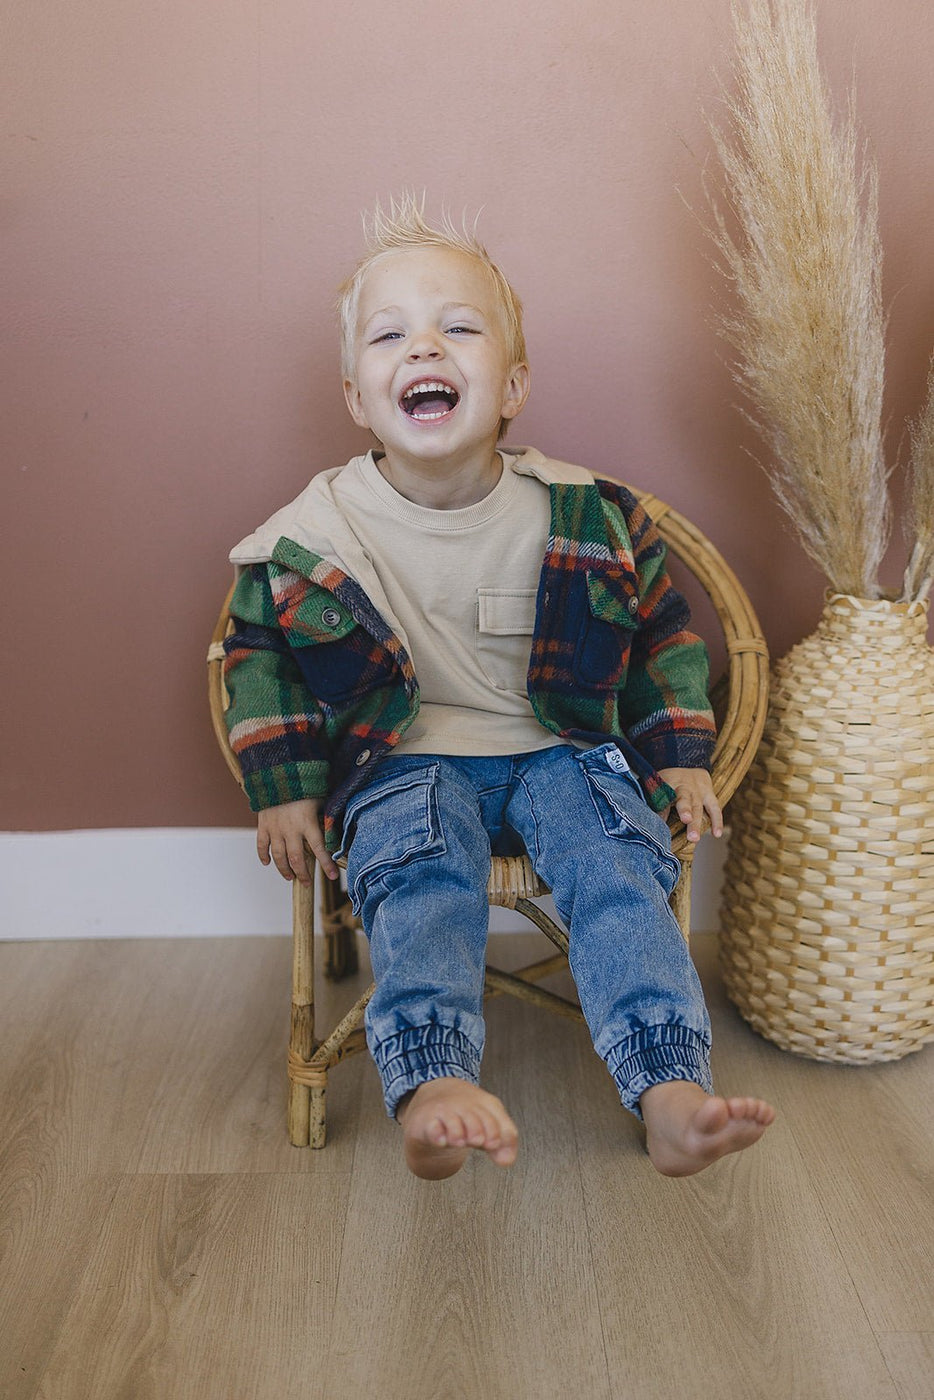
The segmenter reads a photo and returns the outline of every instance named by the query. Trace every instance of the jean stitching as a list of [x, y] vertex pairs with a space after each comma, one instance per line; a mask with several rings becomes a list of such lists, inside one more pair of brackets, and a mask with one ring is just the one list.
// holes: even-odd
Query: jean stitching
[[[387, 1106], [426, 1079], [448, 1075], [478, 1082], [483, 1043], [482, 1002], [475, 1006], [481, 985], [486, 914], [476, 860], [487, 848], [496, 814], [525, 840], [531, 863], [539, 874], [547, 866], [576, 920], [574, 977], [578, 980], [594, 1042], [616, 1083], [623, 1103], [638, 1116], [638, 1097], [650, 1086], [675, 1078], [708, 1085], [707, 1024], [696, 980], [689, 977], [683, 940], [667, 904], [663, 929], [659, 886], [667, 884], [668, 871], [650, 878], [661, 857], [659, 849], [629, 825], [642, 794], [613, 782], [603, 754], [556, 746], [543, 752], [474, 759], [435, 756], [399, 761], [417, 766], [422, 779], [434, 768], [435, 779], [387, 801], [395, 814], [393, 842], [382, 841], [378, 803], [371, 816], [372, 837], [359, 847], [359, 864], [368, 863], [368, 852], [411, 844], [411, 823], [421, 824], [428, 845], [404, 863], [420, 862], [410, 877], [376, 861], [366, 876], [368, 933], [374, 951], [387, 959], [367, 1022], [367, 1041], [381, 1074]], [[378, 916], [384, 894], [396, 901], [390, 912], [407, 938], [394, 940]], [[606, 875], [592, 869], [586, 847], [574, 838], [579, 828], [607, 858]], [[462, 927], [456, 914], [445, 912], [439, 939], [439, 910], [454, 911], [455, 893], [464, 911]], [[607, 834], [606, 823], [619, 803], [618, 833]], [[427, 979], [433, 968], [444, 995], [435, 994]], [[462, 905], [469, 877], [470, 909]], [[435, 850], [448, 848], [448, 855], [430, 859]], [[567, 927], [569, 910], [557, 908]]]
[[373, 1057], [380, 1075], [387, 1114], [392, 1118], [397, 1103], [409, 1089], [429, 1080], [444, 1077], [457, 1077], [475, 1083], [479, 1081], [482, 1053], [463, 1032], [437, 1022], [429, 1022], [422, 1026], [409, 1027], [387, 1038], [372, 1048]]
[[391, 861], [375, 859], [357, 871], [350, 892], [352, 908], [355, 915], [359, 915], [367, 891], [375, 881], [381, 880], [393, 870], [433, 858], [446, 852], [447, 846], [442, 817], [436, 791], [439, 765], [435, 762], [424, 777], [404, 785], [389, 787], [380, 797], [399, 791], [407, 791], [424, 788], [424, 809], [420, 816], [424, 822], [422, 839]]
[[[534, 837], [535, 850], [528, 852], [533, 868], [540, 877], [539, 864], [541, 857], [541, 848], [539, 836], [539, 820], [535, 808], [532, 791], [523, 773], [517, 772], [514, 779], [522, 788], [526, 796]], [[527, 838], [523, 837], [527, 847], [528, 845]]]
[[641, 1117], [638, 1107], [639, 1098], [649, 1088], [661, 1083], [683, 1080], [699, 1084], [707, 1093], [712, 1091], [709, 1057], [710, 1045], [708, 1039], [689, 1026], [663, 1024], [645, 1028], [619, 1042], [606, 1054], [606, 1064], [615, 1082], [624, 1106]]
[[478, 797], [485, 797], [495, 793], [508, 791], [510, 783], [493, 783], [488, 787], [476, 788]]
[[[615, 801], [613, 795], [592, 770], [591, 765], [582, 765], [590, 796], [602, 828], [608, 838], [638, 843], [648, 850], [656, 863], [656, 875], [666, 870], [674, 877], [675, 883], [680, 876], [681, 866], [676, 857], [665, 850], [649, 831], [643, 829], [642, 825]], [[616, 818], [629, 827], [626, 831], [610, 829], [594, 792], [600, 793]], [[613, 774], [619, 778], [625, 776]]]

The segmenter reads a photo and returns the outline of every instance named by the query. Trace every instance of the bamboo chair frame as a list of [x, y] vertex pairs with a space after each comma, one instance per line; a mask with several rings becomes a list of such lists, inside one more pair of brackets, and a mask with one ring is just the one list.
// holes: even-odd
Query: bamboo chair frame
[[[358, 971], [356, 922], [346, 895], [321, 876], [309, 887], [293, 882], [293, 963], [291, 1022], [288, 1058], [288, 1132], [292, 1145], [324, 1148], [326, 1138], [325, 1097], [329, 1070], [346, 1057], [366, 1049], [363, 1014], [375, 987], [370, 986], [323, 1041], [315, 1038], [314, 991], [314, 940], [316, 904], [325, 945], [324, 975], [335, 981]], [[725, 635], [727, 670], [711, 694], [720, 727], [712, 763], [713, 786], [722, 807], [729, 801], [753, 760], [765, 723], [768, 694], [768, 650], [756, 616], [737, 578], [710, 541], [677, 511], [649, 493], [636, 492], [674, 556], [693, 574], [709, 597]], [[488, 891], [490, 904], [518, 910], [555, 945], [558, 951], [511, 974], [486, 965], [485, 998], [508, 993], [570, 1019], [584, 1020], [579, 1005], [536, 984], [567, 964], [568, 934], [533, 900], [548, 893], [525, 856], [493, 859]], [[223, 678], [223, 640], [232, 626], [229, 613], [232, 585], [220, 611], [208, 651], [208, 685], [210, 712], [217, 741], [232, 776], [243, 786], [239, 763], [229, 744], [224, 717], [227, 699]], [[682, 863], [682, 874], [670, 902], [686, 940], [689, 936], [693, 847], [688, 843], [684, 826], [674, 815], [669, 821], [674, 851]]]

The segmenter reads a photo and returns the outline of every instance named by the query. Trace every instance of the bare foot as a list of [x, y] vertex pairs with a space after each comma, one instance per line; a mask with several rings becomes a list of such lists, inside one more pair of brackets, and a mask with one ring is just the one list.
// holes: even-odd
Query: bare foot
[[425, 1179], [445, 1179], [460, 1170], [471, 1148], [483, 1149], [498, 1166], [510, 1166], [516, 1159], [518, 1137], [515, 1125], [499, 1099], [471, 1082], [452, 1077], [444, 1077], [422, 1083], [401, 1100], [396, 1115], [404, 1130], [404, 1152], [407, 1165], [414, 1174]]
[[765, 1101], [755, 1098], [721, 1098], [708, 1095], [700, 1086], [688, 1081], [671, 1081], [651, 1087], [639, 1099], [647, 1131], [647, 1146], [652, 1163], [661, 1174], [669, 1176], [685, 1176], [697, 1173], [724, 1155], [751, 1147], [775, 1119], [775, 1110]]

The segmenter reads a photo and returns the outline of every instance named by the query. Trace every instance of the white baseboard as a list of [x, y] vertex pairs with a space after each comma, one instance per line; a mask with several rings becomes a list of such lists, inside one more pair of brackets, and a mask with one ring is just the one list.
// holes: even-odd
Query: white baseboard
[[[119, 829], [40, 833], [0, 833], [0, 889], [4, 890], [0, 924], [0, 940], [20, 940], [137, 937], [200, 937], [287, 934], [290, 928], [291, 893], [277, 872], [258, 863], [252, 829], [171, 829]], [[699, 845], [694, 868], [692, 927], [701, 933], [715, 930], [725, 844], [705, 837]], [[498, 908], [491, 911], [491, 932], [506, 932], [529, 928], [520, 915]]]

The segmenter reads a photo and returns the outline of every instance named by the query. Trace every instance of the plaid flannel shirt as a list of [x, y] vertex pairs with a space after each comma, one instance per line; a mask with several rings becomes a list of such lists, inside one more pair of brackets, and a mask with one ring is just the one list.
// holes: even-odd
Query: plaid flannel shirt
[[[668, 805], [675, 795], [657, 774], [660, 767], [709, 767], [716, 732], [707, 696], [708, 666], [705, 645], [688, 629], [690, 611], [665, 570], [666, 545], [634, 494], [620, 483], [599, 477], [587, 485], [551, 483], [551, 529], [539, 581], [527, 690], [536, 717], [549, 732], [588, 744], [616, 741], [657, 811]], [[230, 701], [226, 721], [253, 811], [304, 798], [324, 799], [324, 830], [328, 849], [338, 849], [342, 816], [350, 795], [370, 779], [375, 765], [393, 748], [418, 712], [419, 689], [411, 658], [357, 581], [330, 561], [282, 535], [266, 561], [242, 571], [230, 607], [236, 630], [226, 640], [225, 679]]]

